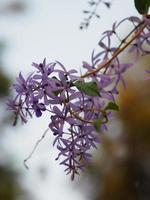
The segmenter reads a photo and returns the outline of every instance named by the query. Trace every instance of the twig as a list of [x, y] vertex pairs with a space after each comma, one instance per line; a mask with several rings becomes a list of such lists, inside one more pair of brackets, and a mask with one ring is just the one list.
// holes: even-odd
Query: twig
[[38, 142], [36, 142], [34, 147], [30, 154], [29, 155], [24, 161], [24, 165], [27, 170], [29, 170], [29, 168], [27, 164], [26, 165], [27, 162], [32, 156], [40, 143], [44, 138], [46, 135], [49, 129], [50, 128], [46, 129], [46, 130], [39, 140], [36, 141]]
[[[143, 25], [135, 34], [123, 47], [116, 50], [111, 58], [103, 64], [98, 65], [98, 67], [96, 69], [89, 72], [85, 74], [80, 76], [82, 78], [83, 78], [87, 77], [98, 72], [102, 69], [106, 67], [107, 68], [114, 59], [125, 49], [139, 36], [146, 26], [146, 23], [143, 24]], [[129, 34], [128, 38], [130, 36]]]

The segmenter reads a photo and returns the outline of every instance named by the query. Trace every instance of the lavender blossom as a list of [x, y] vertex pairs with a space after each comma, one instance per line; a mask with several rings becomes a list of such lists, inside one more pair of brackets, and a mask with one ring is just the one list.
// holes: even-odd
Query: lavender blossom
[[[23, 123], [26, 123], [28, 118], [34, 115], [37, 117], [41, 117], [46, 112], [50, 112], [50, 117], [49, 128], [55, 137], [53, 144], [57, 148], [59, 152], [56, 160], [59, 160], [60, 164], [65, 166], [65, 170], [67, 174], [71, 174], [72, 181], [77, 173], [78, 175], [80, 172], [91, 159], [91, 149], [96, 148], [100, 142], [100, 134], [107, 132], [107, 124], [111, 118], [114, 110], [118, 110], [118, 107], [116, 103], [116, 95], [119, 95], [118, 84], [121, 82], [125, 88], [124, 74], [134, 63], [122, 63], [119, 56], [120, 52], [124, 50], [125, 47], [130, 46], [129, 52], [135, 52], [136, 50], [138, 56], [147, 54], [150, 52], [145, 49], [145, 44], [150, 45], [150, 23], [148, 19], [140, 19], [136, 17], [129, 17], [118, 23], [116, 22], [112, 25], [112, 30], [105, 31], [98, 44], [100, 49], [97, 53], [94, 49], [91, 56], [91, 63], [84, 61], [83, 66], [86, 74], [79, 76], [76, 70], [68, 70], [63, 64], [58, 61], [46, 63], [46, 59], [41, 63], [33, 63], [32, 65], [35, 69], [34, 73], [32, 73], [26, 78], [20, 73], [16, 83], [13, 85], [16, 95], [13, 99], [8, 101], [7, 105], [9, 110], [13, 111], [15, 115], [15, 120], [14, 125], [16, 125], [17, 119], [20, 118]], [[122, 39], [118, 34], [118, 28], [126, 21], [133, 24], [133, 30], [128, 35], [128, 36]], [[112, 45], [112, 41], [115, 36], [119, 41], [119, 46]], [[137, 35], [133, 41], [133, 35]]]

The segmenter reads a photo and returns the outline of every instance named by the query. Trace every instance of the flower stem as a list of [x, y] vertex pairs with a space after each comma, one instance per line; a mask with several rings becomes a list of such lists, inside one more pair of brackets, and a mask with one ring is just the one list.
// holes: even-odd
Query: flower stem
[[[139, 36], [142, 32], [146, 26], [147, 24], [144, 22], [141, 26], [141, 27], [136, 33], [134, 32], [135, 33], [127, 43], [125, 43], [125, 45], [121, 48], [119, 44], [119, 46], [110, 59], [103, 63], [104, 64], [99, 64], [96, 69], [84, 74], [84, 75], [79, 76], [82, 78], [85, 78], [91, 76], [91, 75], [96, 73], [100, 71], [101, 69], [106, 68], [107, 68], [114, 59], [123, 51]], [[132, 33], [131, 31], [131, 34], [127, 35], [129, 36], [125, 38], [125, 41], [130, 37]]]

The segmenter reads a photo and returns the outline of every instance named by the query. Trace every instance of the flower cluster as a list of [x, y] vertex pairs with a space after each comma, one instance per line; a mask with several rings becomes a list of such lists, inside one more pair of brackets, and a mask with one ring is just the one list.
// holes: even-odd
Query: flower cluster
[[[15, 115], [14, 126], [16, 123], [19, 117], [23, 123], [27, 122], [28, 117], [32, 117], [35, 113], [36, 117], [41, 117], [46, 111], [50, 113], [50, 117], [49, 128], [55, 137], [53, 145], [57, 147], [59, 153], [56, 160], [60, 159], [60, 164], [66, 167], [65, 171], [68, 175], [70, 172], [73, 181], [75, 174], [79, 173], [91, 158], [90, 150], [93, 148], [97, 148], [97, 144], [101, 141], [98, 133], [107, 131], [107, 124], [112, 115], [112, 110], [118, 110], [118, 107], [115, 101], [115, 96], [119, 93], [118, 88], [118, 83], [121, 82], [125, 86], [123, 75], [127, 69], [131, 67], [133, 63], [122, 63], [119, 57], [120, 53], [126, 48], [129, 47], [129, 52], [136, 51], [138, 55], [144, 55], [150, 52], [145, 49], [145, 45], [149, 45], [150, 41], [150, 22], [148, 18], [140, 19], [136, 17], [129, 17], [118, 23], [114, 23], [111, 30], [105, 31], [101, 39], [98, 44], [101, 50], [97, 53], [94, 50], [91, 57], [91, 63], [83, 62], [83, 67], [86, 72], [80, 76], [76, 70], [67, 70], [63, 64], [57, 61], [46, 64], [46, 58], [41, 64], [33, 63], [32, 65], [35, 69], [33, 73], [29, 74], [27, 78], [26, 78], [20, 73], [16, 83], [13, 86], [16, 92], [16, 96], [7, 102], [8, 109], [13, 111]], [[133, 29], [125, 38], [121, 39], [117, 32], [118, 27], [125, 21], [133, 24]], [[115, 36], [119, 41], [119, 46], [112, 46], [112, 41]]]

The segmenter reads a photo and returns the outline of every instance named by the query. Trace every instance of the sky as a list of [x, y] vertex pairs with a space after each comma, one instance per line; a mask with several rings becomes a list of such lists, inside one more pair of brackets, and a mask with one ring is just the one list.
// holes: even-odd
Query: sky
[[[32, 71], [31, 62], [41, 62], [46, 57], [48, 62], [59, 60], [68, 68], [73, 68], [81, 70], [82, 62], [85, 60], [89, 62], [92, 50], [96, 47], [101, 35], [103, 31], [109, 29], [114, 21], [118, 21], [128, 16], [137, 14], [133, 6], [133, 1], [129, 0], [114, 0], [111, 10], [101, 7], [99, 11], [101, 18], [100, 20], [95, 19], [91, 23], [90, 27], [86, 30], [81, 31], [79, 28], [80, 23], [83, 19], [82, 10], [87, 7], [87, 0], [25, 0], [29, 10], [23, 14], [17, 15], [0, 15], [0, 39], [7, 42], [7, 50], [4, 56], [5, 71], [14, 79], [20, 71], [24, 74], [26, 74]], [[22, 171], [23, 175], [23, 183], [27, 189], [31, 192], [36, 200], [48, 200], [52, 199], [57, 200], [85, 200], [89, 199], [89, 193], [85, 189], [92, 190], [87, 184], [81, 186], [78, 178], [73, 184], [70, 180], [69, 176], [65, 175], [63, 167], [58, 164], [55, 160], [58, 152], [52, 146], [53, 138], [52, 134], [49, 132], [36, 151], [28, 163], [30, 168], [31, 169], [27, 171], [23, 165], [23, 160], [29, 155], [33, 148], [35, 143], [41, 136], [47, 127], [50, 118], [47, 114], [43, 119], [31, 119], [28, 124], [23, 126], [11, 127], [11, 125], [7, 127], [5, 137], [3, 140], [3, 144], [11, 157], [16, 168]], [[6, 2], [4, 0], [0, 0], [0, 3]], [[83, 187], [83, 191], [79, 189]], [[41, 175], [38, 174], [40, 170]]]

